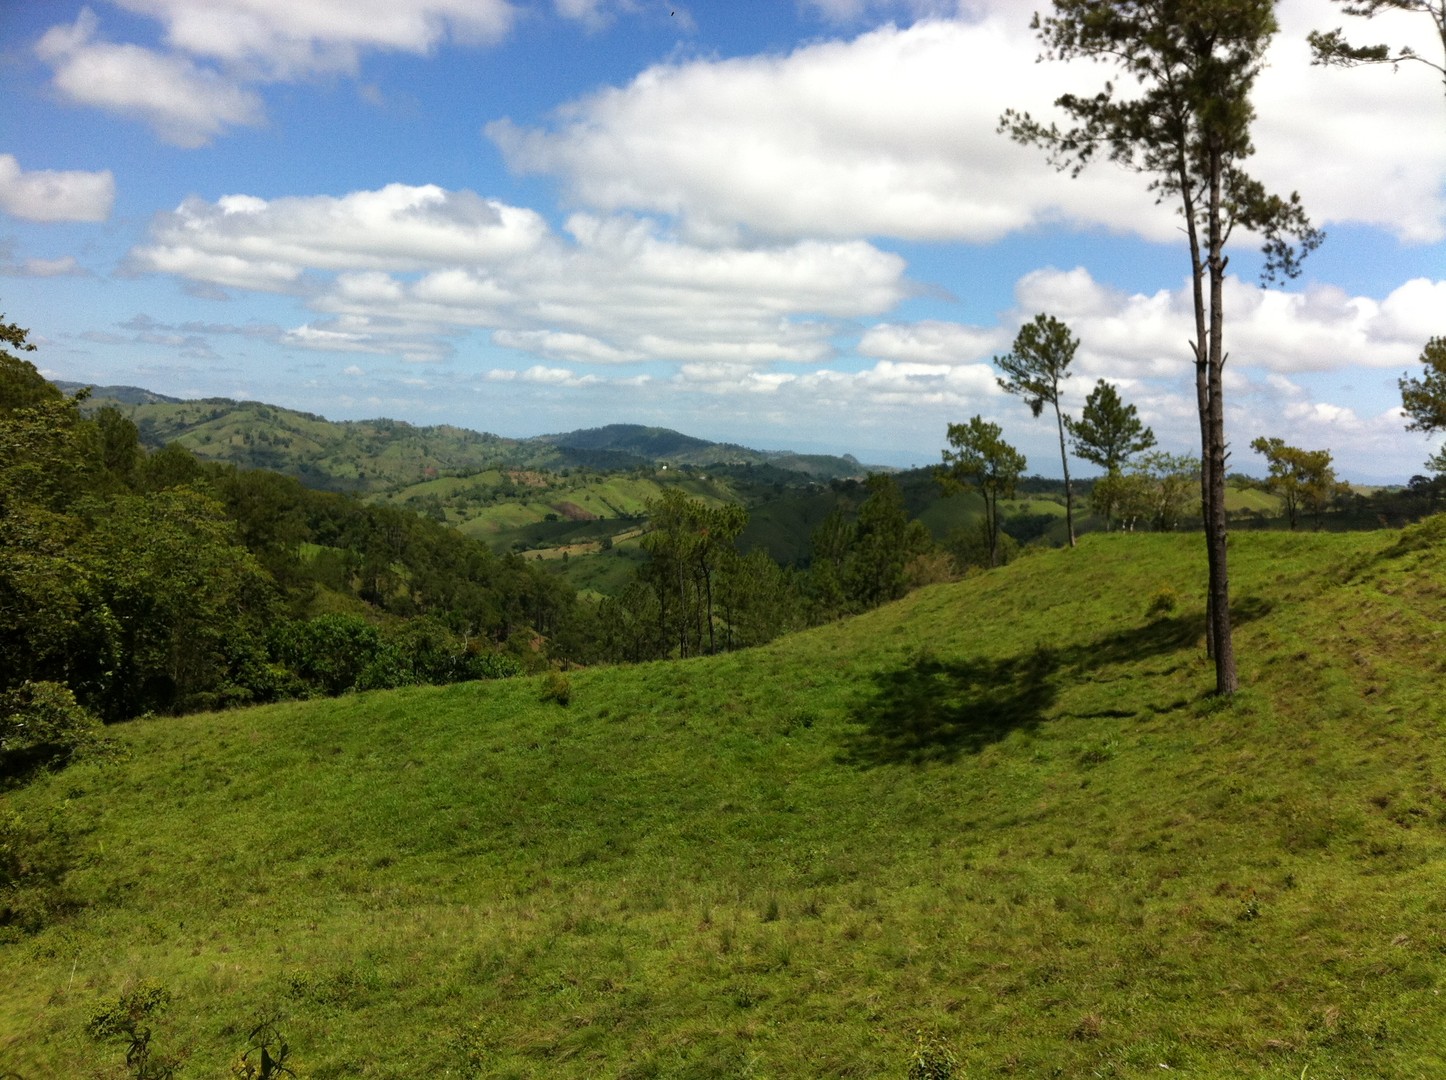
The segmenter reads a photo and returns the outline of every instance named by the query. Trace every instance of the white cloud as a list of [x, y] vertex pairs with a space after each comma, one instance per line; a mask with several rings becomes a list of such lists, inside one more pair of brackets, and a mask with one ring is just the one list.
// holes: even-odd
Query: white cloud
[[74, 221], [98, 222], [108, 219], [115, 199], [114, 175], [108, 170], [97, 172], [41, 170], [23, 171], [14, 155], [0, 153], [0, 209], [15, 217], [39, 222]]
[[426, 54], [448, 38], [466, 44], [499, 42], [513, 25], [515, 9], [502, 0], [211, 0], [116, 0], [119, 5], [163, 22], [167, 42], [173, 49], [218, 60], [233, 66], [249, 66], [272, 78], [292, 78], [318, 71], [355, 71], [363, 50], [382, 50]]
[[900, 361], [917, 361], [939, 364], [956, 364], [972, 362], [991, 355], [997, 350], [1007, 347], [1007, 339], [1000, 328], [984, 328], [934, 320], [910, 324], [877, 324], [862, 335], [856, 350], [862, 355]]
[[[1398, 368], [1418, 355], [1426, 337], [1418, 333], [1446, 310], [1446, 281], [1433, 283], [1422, 279], [1404, 284], [1382, 301], [1364, 297], [1350, 297], [1337, 288], [1321, 288], [1302, 291], [1265, 290], [1229, 277], [1225, 296], [1226, 348], [1232, 365], [1254, 367], [1277, 373], [1342, 371], [1351, 368]], [[1090, 377], [1145, 377], [1187, 372], [1194, 330], [1189, 288], [1130, 295], [1101, 285], [1082, 267], [1069, 271], [1044, 269], [1027, 274], [1016, 284], [1016, 322], [1043, 310], [1063, 318], [1082, 342], [1078, 356], [1079, 370]]]
[[125, 0], [115, 0], [120, 6], [162, 22], [166, 50], [129, 43], [113, 43], [98, 38], [99, 21], [92, 10], [83, 7], [73, 24], [54, 25], [39, 41], [35, 53], [54, 68], [54, 87], [69, 100], [147, 122], [163, 140], [187, 148], [202, 146], [232, 127], [261, 124], [265, 111], [256, 84], [332, 72], [356, 73], [364, 51], [381, 50], [426, 54], [447, 38], [462, 44], [494, 43], [507, 35], [516, 11], [503, 0]]
[[[921, 21], [905, 28], [882, 26], [850, 40], [808, 43], [783, 56], [696, 60], [653, 66], [622, 87], [605, 89], [560, 108], [550, 128], [523, 128], [503, 118], [485, 128], [514, 171], [557, 176], [576, 203], [607, 211], [635, 210], [676, 216], [699, 236], [736, 227], [774, 237], [885, 235], [913, 239], [990, 242], [1017, 230], [1065, 223], [1173, 242], [1179, 237], [1171, 208], [1154, 206], [1141, 177], [1101, 161], [1075, 180], [1053, 171], [1039, 151], [1015, 145], [995, 130], [1001, 111], [1011, 106], [1047, 118], [1060, 92], [1093, 93], [1112, 73], [1090, 64], [1034, 63], [1040, 45], [1028, 28], [1029, 8], [1011, 0], [997, 0], [956, 21]], [[1257, 95], [1259, 174], [1283, 192], [1299, 188], [1318, 222], [1354, 221], [1378, 224], [1409, 240], [1433, 240], [1446, 234], [1446, 127], [1439, 119], [1439, 91], [1380, 72], [1344, 72], [1310, 67], [1296, 31], [1278, 38]], [[862, 3], [820, 3], [840, 19], [864, 12]], [[1290, 0], [1294, 21], [1320, 18], [1319, 6]]]
[[82, 267], [72, 255], [52, 259], [38, 258], [29, 258], [20, 263], [0, 262], [0, 276], [31, 278], [50, 278], [68, 276], [89, 276], [89, 271]]
[[98, 21], [89, 8], [83, 9], [74, 24], [52, 27], [36, 45], [37, 55], [55, 68], [55, 87], [72, 100], [148, 122], [162, 139], [183, 147], [199, 147], [230, 126], [258, 124], [262, 118], [261, 98], [228, 76], [196, 65], [186, 57], [160, 53], [133, 44], [116, 44], [95, 40]]
[[[160, 215], [151, 227], [151, 244], [135, 249], [129, 262], [134, 270], [174, 273], [219, 285], [278, 290], [293, 287], [305, 270], [411, 270], [457, 262], [473, 264], [501, 261], [537, 249], [546, 236], [546, 225], [535, 212], [483, 199], [470, 192], [448, 192], [438, 187], [391, 184], [381, 190], [357, 192], [339, 198], [327, 196], [281, 198], [269, 202], [250, 196], [226, 196], [214, 203], [191, 198], [172, 213]], [[380, 275], [348, 277], [346, 287], [353, 290], [395, 289]], [[384, 298], [357, 294], [358, 300]]]
[[1434, 36], [1429, 17], [1385, 11], [1371, 20], [1342, 19], [1340, 13], [1309, 0], [1287, 0], [1278, 6], [1281, 27], [1253, 96], [1259, 115], [1253, 131], [1258, 152], [1250, 166], [1259, 178], [1280, 193], [1297, 190], [1317, 224], [1349, 221], [1382, 227], [1411, 243], [1434, 243], [1446, 238], [1446, 115], [1442, 108], [1440, 79], [1422, 64], [1407, 64], [1395, 71], [1385, 66], [1346, 70], [1311, 65], [1306, 36], [1311, 29], [1327, 29], [1347, 22], [1347, 34], [1361, 41], [1413, 43], [1423, 55], [1440, 57], [1441, 41]]
[[485, 377], [488, 381], [526, 383], [554, 387], [573, 388], [590, 387], [603, 381], [596, 375], [577, 376], [571, 369], [553, 368], [537, 364], [525, 370], [493, 369]]
[[[135, 249], [127, 262], [131, 271], [173, 273], [195, 283], [304, 295], [317, 311], [354, 320], [349, 330], [372, 342], [370, 326], [380, 316], [445, 333], [452, 328], [492, 328], [496, 344], [568, 363], [615, 363], [646, 360], [729, 363], [755, 367], [780, 362], [815, 363], [830, 357], [841, 321], [884, 313], [905, 297], [904, 260], [861, 241], [804, 241], [766, 246], [723, 248], [693, 244], [670, 236], [649, 220], [579, 214], [567, 221], [568, 237], [551, 233], [537, 214], [464, 192], [392, 184], [378, 191], [267, 201], [239, 194], [208, 203], [195, 199], [152, 223], [151, 243]], [[296, 342], [336, 348], [348, 344], [338, 338], [314, 335]]]

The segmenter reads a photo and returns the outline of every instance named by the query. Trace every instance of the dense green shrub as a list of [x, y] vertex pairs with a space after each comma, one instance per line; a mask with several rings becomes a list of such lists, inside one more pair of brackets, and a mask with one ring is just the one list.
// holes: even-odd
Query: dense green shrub
[[44, 765], [68, 763], [100, 742], [102, 728], [99, 721], [87, 710], [78, 704], [71, 690], [63, 685], [49, 681], [27, 682], [0, 695], [0, 776], [17, 775]]
[[272, 655], [315, 691], [328, 695], [336, 695], [354, 687], [362, 674], [374, 660], [382, 645], [381, 635], [377, 628], [358, 615], [328, 614], [308, 620], [290, 620], [279, 623], [270, 633], [269, 646]]

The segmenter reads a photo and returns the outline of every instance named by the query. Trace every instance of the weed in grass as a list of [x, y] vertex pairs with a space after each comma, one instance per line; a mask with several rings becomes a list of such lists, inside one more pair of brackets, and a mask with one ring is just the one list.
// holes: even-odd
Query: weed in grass
[[572, 697], [572, 688], [570, 680], [561, 671], [553, 670], [542, 676], [537, 698], [543, 702], [555, 703], [565, 707], [570, 704]]
[[949, 1043], [937, 1034], [916, 1032], [914, 1045], [909, 1061], [907, 1072], [908, 1080], [952, 1080], [958, 1074], [959, 1062]]
[[171, 1080], [181, 1065], [182, 1058], [164, 1056], [154, 1052], [151, 1046], [153, 1036], [152, 1021], [170, 1005], [171, 995], [164, 987], [152, 981], [146, 981], [131, 991], [122, 994], [114, 1004], [97, 1009], [87, 1022], [87, 1032], [96, 1040], [120, 1039], [126, 1043], [125, 1062], [135, 1080]]
[[1148, 618], [1172, 614], [1177, 608], [1180, 602], [1178, 593], [1173, 587], [1166, 585], [1158, 589], [1152, 596], [1147, 604], [1145, 613]]
[[296, 1077], [296, 1073], [287, 1063], [290, 1053], [289, 1043], [278, 1028], [279, 1016], [265, 1018], [253, 1027], [248, 1035], [246, 1048], [231, 1068], [231, 1076], [237, 1080], [276, 1080], [284, 1076]]

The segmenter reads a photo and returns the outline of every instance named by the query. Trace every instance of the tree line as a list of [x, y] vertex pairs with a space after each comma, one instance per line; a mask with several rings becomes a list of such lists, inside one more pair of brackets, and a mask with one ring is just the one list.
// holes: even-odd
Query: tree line
[[14, 715], [20, 702], [55, 699], [41, 684], [61, 688], [80, 707], [107, 721], [346, 690], [503, 675], [586, 652], [586, 616], [570, 586], [517, 556], [495, 554], [479, 542], [406, 510], [366, 505], [350, 495], [313, 491], [280, 474], [201, 462], [177, 443], [149, 453], [142, 448], [135, 425], [114, 407], [83, 414], [84, 392], [70, 397], [50, 385], [23, 355], [33, 349], [23, 328], [0, 319], [0, 689]]

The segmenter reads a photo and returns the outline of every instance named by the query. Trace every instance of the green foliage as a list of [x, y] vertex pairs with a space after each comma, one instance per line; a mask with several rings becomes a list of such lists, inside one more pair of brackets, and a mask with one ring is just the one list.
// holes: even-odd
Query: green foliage
[[1344, 486], [1338, 482], [1331, 461], [1332, 454], [1327, 450], [1309, 451], [1286, 445], [1281, 439], [1261, 436], [1252, 441], [1251, 448], [1266, 457], [1269, 471], [1265, 488], [1281, 498], [1290, 527], [1294, 531], [1301, 509], [1312, 513], [1319, 528], [1321, 515], [1330, 501], [1340, 493]]
[[82, 904], [67, 883], [67, 876], [75, 865], [77, 844], [69, 816], [62, 807], [22, 811], [15, 808], [0, 795], [0, 946], [12, 943], [19, 935], [33, 935], [76, 911]]
[[57, 683], [24, 681], [18, 686], [0, 694], [0, 776], [19, 774], [34, 766], [73, 761], [100, 743], [102, 730], [100, 723], [90, 712], [78, 704], [70, 688]]
[[96, 1009], [85, 1026], [91, 1037], [98, 1040], [120, 1039], [126, 1043], [125, 1065], [135, 1080], [171, 1080], [180, 1067], [181, 1059], [157, 1054], [151, 1047], [154, 1020], [170, 1006], [171, 993], [154, 981], [145, 981], [131, 991], [123, 993], [114, 1004]]
[[998, 566], [999, 499], [1011, 497], [1027, 463], [1027, 459], [1003, 439], [1001, 427], [975, 415], [967, 425], [950, 424], [946, 432], [952, 449], [943, 451], [944, 466], [938, 472], [939, 481], [946, 494], [961, 490], [967, 485], [975, 486], [984, 497], [991, 566]]
[[958, 1061], [949, 1043], [936, 1034], [929, 1034], [921, 1031], [916, 1033], [914, 1046], [909, 1061], [907, 1072], [907, 1080], [952, 1080], [957, 1075]]
[[538, 700], [557, 704], [565, 707], [569, 705], [572, 699], [572, 688], [570, 680], [560, 671], [553, 670], [548, 672], [541, 677], [538, 695]]
[[108, 717], [130, 716], [146, 711], [183, 711], [227, 699], [249, 700], [250, 689], [235, 680], [262, 647], [266, 627], [276, 610], [275, 585], [252, 555], [236, 542], [235, 529], [218, 502], [199, 492], [182, 486], [146, 495], [122, 495], [83, 507], [91, 528], [79, 545], [80, 559], [90, 567], [105, 605], [119, 627], [119, 652], [114, 678], [99, 706]]
[[1186, 455], [1174, 455], [1151, 451], [1132, 463], [1127, 473], [1112, 473], [1096, 481], [1091, 493], [1091, 501], [1097, 513], [1118, 520], [1131, 532], [1138, 524], [1160, 531], [1172, 531], [1183, 521], [1190, 505], [1199, 495], [1200, 459]]
[[234, 1080], [276, 1080], [283, 1076], [296, 1077], [296, 1073], [287, 1063], [290, 1053], [290, 1045], [278, 1027], [279, 1018], [272, 1017], [260, 1021], [248, 1034], [246, 1047], [230, 1071]]
[[1171, 586], [1166, 585], [1160, 587], [1151, 597], [1146, 606], [1145, 613], [1147, 617], [1154, 618], [1173, 614], [1179, 606], [1180, 600], [1178, 592]]
[[970, 570], [986, 570], [995, 565], [1005, 566], [1019, 556], [1020, 544], [1008, 531], [1001, 531], [991, 546], [991, 538], [987, 521], [981, 518], [970, 525], [961, 526], [951, 531], [944, 543], [957, 571], [962, 574]]
[[[1419, 359], [1425, 368], [1421, 378], [1403, 374], [1398, 383], [1402, 396], [1403, 407], [1410, 420], [1406, 429], [1432, 433], [1446, 431], [1446, 335], [1430, 338]], [[1446, 472], [1446, 447], [1427, 463], [1433, 471], [1439, 473]]]
[[908, 565], [933, 547], [925, 526], [909, 519], [899, 485], [887, 473], [869, 476], [866, 486], [869, 494], [860, 507], [852, 528], [842, 567], [843, 587], [852, 610], [861, 611], [902, 597], [908, 589]]
[[1069, 366], [1080, 343], [1079, 339], [1072, 337], [1067, 325], [1054, 317], [1041, 313], [1017, 332], [1010, 354], [995, 357], [994, 362], [1006, 375], [996, 380], [1004, 392], [1023, 397], [1035, 417], [1040, 416], [1046, 403], [1058, 410], [1060, 384], [1070, 376]]
[[1071, 437], [1071, 447], [1076, 455], [1113, 473], [1120, 471], [1132, 455], [1151, 449], [1156, 441], [1151, 429], [1142, 425], [1133, 404], [1125, 405], [1112, 384], [1100, 379], [1089, 395], [1078, 420], [1067, 418], [1065, 422]]
[[1067, 325], [1054, 317], [1041, 313], [1018, 331], [1010, 354], [995, 357], [994, 361], [1007, 375], [996, 381], [1005, 392], [1023, 397], [1037, 419], [1046, 404], [1051, 406], [1056, 416], [1066, 500], [1066, 518], [1069, 544], [1072, 548], [1076, 542], [1073, 515], [1073, 498], [1065, 436], [1069, 420], [1060, 407], [1060, 384], [1070, 376], [1069, 366], [1080, 343], [1079, 339], [1072, 337]]

